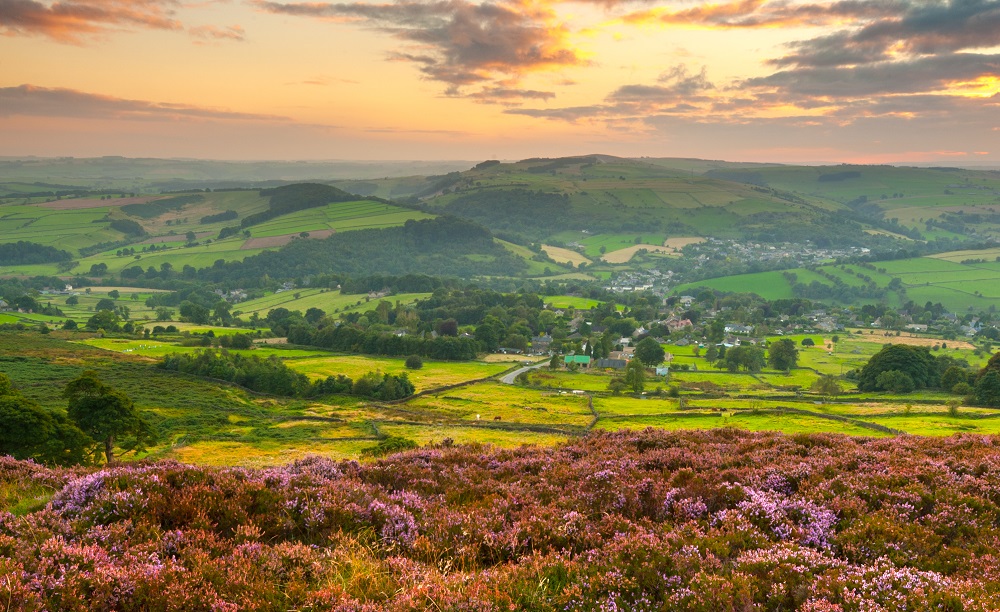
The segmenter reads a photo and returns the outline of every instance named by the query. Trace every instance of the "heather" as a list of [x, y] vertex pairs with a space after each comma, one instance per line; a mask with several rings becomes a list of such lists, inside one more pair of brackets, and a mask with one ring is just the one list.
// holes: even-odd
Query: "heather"
[[0, 514], [0, 560], [9, 610], [424, 610], [562, 609], [567, 610], [995, 610], [1000, 604], [1000, 569], [996, 564], [1000, 510], [1000, 440], [990, 437], [865, 439], [819, 434], [796, 436], [726, 430], [671, 433], [659, 431], [600, 433], [554, 448], [427, 447], [368, 463], [311, 458], [275, 469], [197, 468], [173, 462], [127, 464], [91, 471], [52, 469], [8, 458], [0, 460], [2, 500], [9, 510], [22, 494], [36, 504]]

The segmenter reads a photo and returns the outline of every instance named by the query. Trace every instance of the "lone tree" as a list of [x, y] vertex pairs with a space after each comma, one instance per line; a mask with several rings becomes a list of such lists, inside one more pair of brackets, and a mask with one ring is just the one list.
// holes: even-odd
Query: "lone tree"
[[768, 351], [768, 363], [773, 369], [778, 370], [789, 371], [797, 366], [798, 350], [794, 342], [790, 339], [785, 338], [776, 341], [769, 346]]
[[812, 391], [827, 397], [835, 397], [841, 394], [843, 391], [836, 377], [832, 375], [824, 375], [817, 379], [812, 386]]
[[633, 359], [626, 365], [624, 379], [625, 386], [630, 389], [635, 393], [640, 393], [643, 391], [645, 382], [645, 369], [640, 359]]
[[64, 395], [68, 400], [68, 416], [79, 428], [99, 443], [103, 443], [105, 459], [108, 464], [113, 463], [116, 443], [126, 452], [141, 450], [154, 441], [154, 435], [150, 426], [139, 414], [132, 401], [126, 394], [107, 385], [100, 380], [95, 372], [88, 370], [67, 384], [64, 390]]
[[635, 348], [635, 357], [639, 359], [646, 367], [654, 367], [664, 361], [665, 356], [665, 352], [661, 345], [656, 340], [651, 337], [647, 337], [639, 342]]

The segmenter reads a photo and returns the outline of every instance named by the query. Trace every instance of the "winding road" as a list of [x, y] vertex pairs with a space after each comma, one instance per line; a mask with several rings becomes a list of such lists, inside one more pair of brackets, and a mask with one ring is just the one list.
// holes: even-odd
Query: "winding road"
[[514, 384], [517, 376], [528, 371], [546, 366], [550, 363], [550, 360], [546, 359], [529, 366], [525, 366], [514, 371], [504, 376], [500, 380], [502, 383], [510, 385]]

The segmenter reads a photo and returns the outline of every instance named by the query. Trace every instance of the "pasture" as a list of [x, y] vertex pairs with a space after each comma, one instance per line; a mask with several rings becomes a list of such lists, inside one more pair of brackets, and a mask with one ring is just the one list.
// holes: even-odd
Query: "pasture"
[[282, 216], [250, 228], [254, 237], [279, 236], [324, 230], [340, 232], [361, 229], [377, 229], [402, 225], [408, 220], [417, 220], [433, 218], [430, 214], [372, 201], [361, 201], [332, 203], [324, 207], [307, 209]]
[[[235, 386], [156, 370], [152, 365], [169, 352], [200, 350], [179, 343], [183, 336], [145, 339], [101, 338], [57, 332], [47, 335], [0, 332], [0, 367], [26, 395], [52, 409], [61, 407], [61, 386], [84, 369], [94, 369], [110, 383], [129, 392], [143, 413], [153, 420], [161, 439], [148, 455], [206, 464], [273, 465], [311, 454], [354, 459], [385, 435], [400, 435], [422, 444], [448, 440], [512, 447], [527, 443], [546, 445], [596, 429], [646, 428], [689, 429], [727, 427], [788, 432], [834, 432], [866, 436], [890, 435], [889, 429], [924, 435], [949, 435], [953, 433], [1000, 433], [1000, 411], [962, 406], [952, 415], [944, 403], [955, 396], [939, 393], [897, 395], [857, 392], [844, 380], [844, 393], [832, 401], [807, 391], [820, 373], [835, 373], [863, 362], [881, 346], [866, 336], [842, 333], [832, 356], [821, 345], [800, 351], [800, 367], [787, 374], [768, 370], [756, 375], [717, 371], [700, 357], [688, 356], [698, 371], [674, 371], [668, 381], [648, 376], [645, 396], [613, 395], [606, 388], [615, 372], [535, 370], [525, 386], [510, 386], [494, 381], [465, 385], [385, 406], [340, 395], [316, 400], [286, 399], [255, 395]], [[292, 368], [314, 378], [341, 373], [355, 378], [369, 371], [407, 373], [421, 390], [493, 376], [509, 368], [511, 363], [426, 361], [421, 370], [406, 370], [402, 359], [349, 355], [275, 345], [255, 345], [253, 355], [280, 357]], [[971, 357], [971, 351], [948, 346], [948, 354]], [[677, 397], [669, 397], [671, 387], [679, 391]]]
[[298, 289], [271, 293], [259, 298], [248, 300], [234, 305], [233, 312], [239, 312], [243, 318], [255, 313], [264, 319], [271, 309], [285, 308], [291, 311], [297, 310], [304, 313], [311, 308], [318, 308], [329, 314], [358, 311], [363, 312], [374, 310], [380, 301], [409, 304], [429, 296], [429, 293], [407, 293], [387, 296], [377, 299], [369, 299], [367, 295], [357, 294], [341, 294], [339, 290], [316, 288]]
[[[884, 287], [897, 277], [901, 282], [907, 299], [920, 304], [939, 302], [952, 312], [964, 313], [969, 310], [986, 310], [1000, 298], [1000, 262], [995, 261], [998, 252], [995, 248], [979, 251], [955, 251], [932, 256], [875, 262], [876, 270], [871, 270], [854, 265], [832, 265], [820, 266], [819, 271], [838, 277], [848, 287], [860, 287], [866, 283], [858, 275], [869, 277], [878, 287]], [[796, 297], [785, 273], [792, 274], [798, 284], [808, 285], [815, 281], [823, 285], [832, 286], [832, 281], [821, 274], [802, 268], [797, 269], [720, 277], [679, 285], [670, 290], [674, 295], [691, 294], [701, 286], [724, 292], [753, 293], [770, 300]], [[890, 291], [885, 298], [888, 304], [897, 308], [901, 303], [898, 292]], [[878, 301], [871, 299], [860, 299], [853, 303], [868, 303]]]

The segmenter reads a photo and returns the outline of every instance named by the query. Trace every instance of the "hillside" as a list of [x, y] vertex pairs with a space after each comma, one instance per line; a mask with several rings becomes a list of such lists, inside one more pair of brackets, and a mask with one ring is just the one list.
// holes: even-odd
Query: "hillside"
[[478, 445], [455, 447], [449, 442], [370, 463], [338, 462], [314, 457], [272, 469], [199, 468], [176, 463], [147, 463], [100, 470], [54, 470], [8, 459], [0, 461], [1, 509], [15, 511], [1, 524], [8, 606], [14, 609], [314, 609], [365, 610], [467, 609], [596, 610], [941, 610], [988, 611], [1000, 607], [1000, 576], [996, 564], [998, 454], [993, 437], [861, 439], [819, 434], [790, 436], [729, 430], [710, 432], [626, 432], [594, 435], [550, 449], [497, 450]]
[[695, 236], [740, 237], [770, 234], [779, 226], [803, 231], [803, 239], [824, 227], [827, 234], [833, 232], [824, 221], [847, 208], [839, 204], [757, 186], [700, 176], [640, 160], [598, 156], [523, 161], [511, 164], [485, 162], [468, 171], [447, 175], [432, 183], [420, 198], [428, 210], [446, 212], [475, 220], [500, 234], [531, 241], [546, 241], [557, 245], [579, 243], [583, 244], [599, 235], [643, 235], [644, 242], [661, 243], [669, 236]]
[[806, 196], [824, 199], [895, 220], [903, 227], [918, 231], [926, 238], [981, 238], [1000, 237], [1000, 172], [966, 170], [957, 168], [927, 168], [847, 165], [815, 167], [773, 166], [748, 167], [744, 164], [737, 168], [708, 169], [703, 175], [792, 192]]

